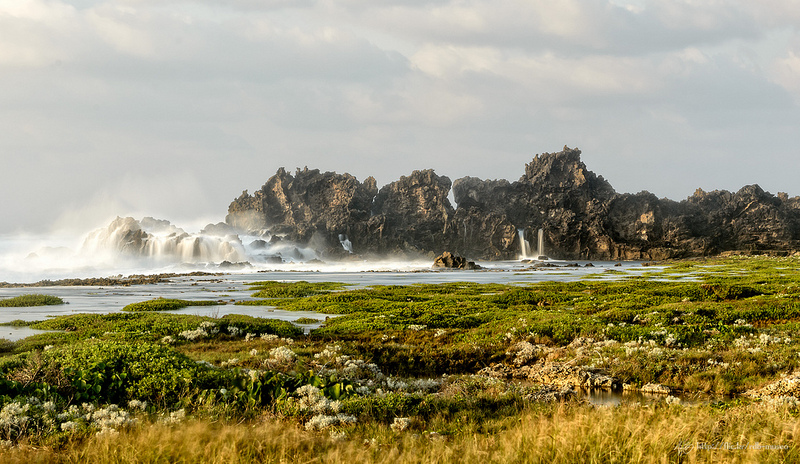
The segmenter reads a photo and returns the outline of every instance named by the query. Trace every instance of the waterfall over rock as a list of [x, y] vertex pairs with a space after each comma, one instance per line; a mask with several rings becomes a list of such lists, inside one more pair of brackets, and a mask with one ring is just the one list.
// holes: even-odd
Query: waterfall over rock
[[147, 218], [138, 221], [130, 217], [123, 218], [117, 217], [108, 227], [99, 229], [91, 233], [84, 242], [82, 252], [101, 254], [116, 254], [124, 258], [133, 258], [146, 259], [156, 263], [198, 263], [227, 261], [232, 262], [246, 261], [248, 256], [238, 236], [230, 235], [224, 237], [196, 234], [190, 234], [166, 221]]

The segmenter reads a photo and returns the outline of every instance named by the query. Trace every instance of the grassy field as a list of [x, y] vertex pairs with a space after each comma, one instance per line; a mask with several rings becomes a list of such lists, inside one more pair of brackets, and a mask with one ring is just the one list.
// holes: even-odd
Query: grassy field
[[[336, 283], [253, 283], [255, 302], [297, 311], [300, 320], [306, 310], [335, 315], [307, 336], [289, 322], [241, 316], [217, 318], [145, 312], [63, 316], [31, 326], [56, 331], [0, 346], [0, 462], [389, 462], [792, 462], [800, 460], [797, 445], [800, 380], [794, 373], [800, 363], [800, 259], [752, 257], [679, 262], [641, 272], [599, 274], [577, 282], [516, 285], [462, 283], [372, 287], [353, 290]], [[580, 391], [591, 386], [626, 391], [657, 389], [664, 393], [611, 406], [592, 404]], [[164, 302], [144, 302], [145, 309]]]

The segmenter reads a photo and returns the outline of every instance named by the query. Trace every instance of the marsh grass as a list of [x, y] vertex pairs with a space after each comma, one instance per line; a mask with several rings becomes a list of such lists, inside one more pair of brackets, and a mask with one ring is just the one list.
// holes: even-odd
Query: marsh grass
[[645, 407], [635, 405], [605, 408], [567, 404], [544, 406], [526, 410], [491, 433], [475, 431], [474, 424], [463, 424], [460, 431], [444, 435], [433, 430], [397, 432], [382, 424], [353, 426], [344, 430], [344, 438], [333, 438], [329, 432], [309, 432], [284, 421], [268, 417], [244, 423], [189, 421], [176, 425], [147, 424], [113, 437], [94, 437], [84, 441], [70, 441], [58, 450], [20, 447], [0, 454], [0, 462], [108, 463], [159, 462], [278, 463], [284, 462], [435, 463], [465, 462], [508, 463], [546, 463], [579, 462], [591, 463], [798, 462], [800, 453], [794, 439], [800, 431], [800, 423], [785, 411], [766, 409], [757, 405], [742, 406], [720, 411], [709, 408], [656, 405]]

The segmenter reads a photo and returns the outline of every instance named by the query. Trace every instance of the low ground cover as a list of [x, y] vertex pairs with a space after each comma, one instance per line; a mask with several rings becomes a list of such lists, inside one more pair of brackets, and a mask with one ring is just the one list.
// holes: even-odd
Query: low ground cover
[[29, 307], [34, 306], [57, 305], [64, 304], [64, 302], [61, 298], [49, 295], [37, 294], [27, 294], [14, 297], [0, 299], [0, 307]]
[[[800, 364], [800, 272], [799, 259], [752, 258], [683, 262], [644, 273], [620, 274], [616, 280], [541, 283], [532, 285], [457, 283], [349, 288], [337, 283], [267, 282], [253, 284], [255, 302], [297, 311], [299, 322], [305, 310], [337, 315], [306, 335], [290, 322], [240, 316], [216, 318], [148, 312], [131, 312], [102, 315], [78, 314], [39, 322], [32, 327], [64, 331], [34, 336], [3, 347], [0, 359], [0, 439], [13, 456], [72, 463], [79, 455], [103, 462], [101, 449], [126, 462], [137, 445], [163, 461], [181, 450], [189, 461], [268, 461], [342, 460], [415, 462], [457, 461], [530, 462], [584, 460], [602, 462], [789, 461], [797, 458], [799, 391], [774, 397], [742, 396], [781, 378], [790, 378]], [[606, 381], [609, 386], [639, 388], [656, 383], [672, 394], [652, 403], [600, 408], [580, 399], [575, 390]], [[689, 404], [679, 398], [681, 392], [703, 392], [719, 395], [718, 399]], [[155, 433], [174, 443], [169, 448], [146, 446]], [[186, 433], [208, 437], [204, 446], [193, 446]], [[33, 446], [40, 451], [27, 455], [19, 454]], [[700, 443], [717, 444], [713, 451]]]
[[212, 306], [226, 303], [208, 300], [200, 301], [195, 301], [176, 299], [156, 298], [156, 299], [129, 304], [122, 308], [122, 311], [138, 312], [151, 311], [167, 311], [180, 309], [192, 306]]

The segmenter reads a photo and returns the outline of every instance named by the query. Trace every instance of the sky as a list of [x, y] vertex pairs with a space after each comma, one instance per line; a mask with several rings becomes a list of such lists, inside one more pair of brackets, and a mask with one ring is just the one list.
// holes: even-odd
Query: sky
[[381, 186], [415, 170], [431, 168], [453, 180], [465, 176], [516, 181], [535, 154], [577, 146], [587, 167], [608, 180], [618, 192], [648, 191], [675, 200], [685, 199], [698, 188], [734, 190], [755, 182], [769, 192], [800, 196], [800, 11], [795, 0], [665, 0], [661, 1], [607, 0], [341, 0], [0, 0], [0, 234], [93, 229], [107, 224], [113, 216], [155, 216], [183, 226], [223, 221], [230, 202], [245, 190], [256, 191], [281, 167], [347, 172], [361, 180], [373, 175]]

